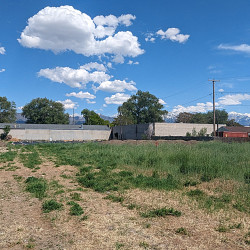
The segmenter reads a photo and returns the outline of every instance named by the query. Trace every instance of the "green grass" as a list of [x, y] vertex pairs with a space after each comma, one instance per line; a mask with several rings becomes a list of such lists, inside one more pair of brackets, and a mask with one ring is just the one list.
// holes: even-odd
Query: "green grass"
[[52, 199], [50, 200], [44, 201], [42, 205], [42, 209], [44, 213], [48, 213], [55, 210], [59, 210], [64, 206], [60, 203], [59, 203], [56, 201]]
[[7, 152], [1, 153], [0, 156], [0, 163], [3, 163], [15, 161], [14, 160], [17, 155], [17, 152], [16, 151], [12, 151], [9, 147], [9, 151]]
[[73, 201], [69, 202], [66, 204], [71, 205], [70, 210], [70, 215], [75, 216], [79, 216], [83, 214], [84, 212], [80, 205], [77, 203]]
[[27, 151], [28, 152], [19, 154], [20, 161], [22, 162], [25, 167], [33, 169], [39, 169], [39, 165], [43, 162], [42, 161], [39, 155], [39, 154], [35, 148], [34, 146], [30, 146], [30, 145], [26, 147]]
[[25, 182], [26, 186], [26, 188], [25, 190], [31, 193], [37, 198], [41, 199], [45, 197], [46, 197], [46, 192], [48, 188], [48, 185], [46, 180], [42, 178], [38, 178], [31, 176], [33, 177], [28, 177]]
[[[212, 182], [215, 178], [221, 181], [228, 180], [232, 180], [236, 184], [234, 190], [231, 194], [230, 201], [226, 198], [219, 195], [219, 198], [205, 195], [188, 196], [192, 199], [201, 200], [206, 200], [203, 203], [199, 201], [202, 207], [221, 209], [227, 208], [240, 210], [244, 212], [248, 212], [250, 207], [249, 177], [250, 167], [250, 143], [232, 143], [230, 144], [218, 142], [203, 142], [192, 145], [180, 144], [160, 144], [156, 149], [155, 145], [109, 145], [98, 143], [72, 144], [41, 144], [22, 147], [23, 151], [32, 152], [27, 154], [23, 154], [23, 161], [26, 166], [33, 168], [37, 168], [41, 162], [40, 155], [51, 159], [57, 166], [66, 165], [76, 166], [79, 170], [77, 177], [78, 183], [87, 188], [90, 188], [98, 192], [122, 191], [130, 188], [153, 189], [168, 191], [179, 189], [186, 193], [186, 189], [190, 186], [198, 186], [202, 182]], [[0, 157], [0, 161], [6, 161], [6, 159], [14, 159], [16, 152], [12, 152]], [[221, 190], [222, 194], [227, 191]]]
[[172, 208], [166, 209], [168, 208], [159, 208], [161, 209], [156, 209], [150, 210], [146, 212], [139, 214], [143, 217], [146, 218], [161, 217], [170, 216], [174, 216], [178, 217], [181, 216], [181, 212]]

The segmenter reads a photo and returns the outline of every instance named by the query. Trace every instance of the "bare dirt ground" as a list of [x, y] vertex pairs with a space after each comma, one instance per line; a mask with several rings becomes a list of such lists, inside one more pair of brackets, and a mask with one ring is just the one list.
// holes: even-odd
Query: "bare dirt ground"
[[[244, 243], [244, 236], [250, 228], [249, 217], [243, 213], [234, 211], [209, 213], [197, 208], [196, 204], [180, 193], [176, 192], [144, 191], [138, 189], [130, 190], [124, 194], [125, 203], [135, 203], [143, 208], [172, 207], [182, 211], [182, 217], [169, 216], [164, 218], [142, 218], [136, 210], [130, 210], [122, 204], [103, 199], [107, 194], [101, 194], [88, 189], [81, 189], [74, 179], [77, 169], [71, 166], [63, 166], [57, 167], [51, 162], [45, 160], [36, 172], [23, 166], [17, 158], [14, 163], [16, 167], [15, 171], [8, 171], [5, 163], [0, 163], [0, 202], [0, 249], [130, 249], [248, 249], [249, 245]], [[42, 201], [33, 197], [24, 190], [24, 181], [28, 176], [42, 177], [49, 181], [57, 180], [64, 192], [55, 197], [64, 204], [64, 209], [60, 211], [54, 211], [46, 214], [42, 212]], [[84, 215], [89, 216], [85, 221], [77, 216], [70, 216], [67, 202], [70, 198], [70, 194], [78, 192], [82, 198], [78, 202], [84, 210]], [[228, 226], [237, 223], [242, 223], [242, 229], [233, 229], [226, 232], [219, 232], [215, 229], [222, 225]], [[186, 234], [177, 233], [176, 230], [182, 227], [186, 229]], [[4, 148], [0, 148], [0, 153], [4, 152]]]

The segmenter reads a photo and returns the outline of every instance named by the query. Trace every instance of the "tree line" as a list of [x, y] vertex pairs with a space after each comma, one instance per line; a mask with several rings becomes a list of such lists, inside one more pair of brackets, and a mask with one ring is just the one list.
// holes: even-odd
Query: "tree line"
[[[164, 106], [162, 105], [157, 97], [149, 93], [138, 90], [136, 94], [131, 96], [128, 100], [118, 107], [118, 114], [112, 123], [101, 118], [97, 113], [92, 110], [84, 109], [81, 112], [85, 120], [85, 125], [110, 125], [108, 126], [124, 125], [159, 122], [164, 122], [164, 116], [167, 115], [168, 111], [164, 110]], [[69, 114], [65, 112], [63, 104], [46, 98], [36, 98], [22, 108], [22, 115], [27, 119], [26, 123], [35, 124], [69, 124]], [[194, 123], [213, 124], [213, 112], [209, 112], [205, 113], [193, 113], [183, 112], [178, 115], [176, 119], [176, 123]], [[16, 121], [16, 104], [12, 101], [8, 101], [6, 97], [0, 97], [0, 123], [12, 123]], [[223, 124], [230, 126], [242, 126], [234, 120], [228, 120], [228, 113], [224, 110], [216, 110], [216, 123]]]

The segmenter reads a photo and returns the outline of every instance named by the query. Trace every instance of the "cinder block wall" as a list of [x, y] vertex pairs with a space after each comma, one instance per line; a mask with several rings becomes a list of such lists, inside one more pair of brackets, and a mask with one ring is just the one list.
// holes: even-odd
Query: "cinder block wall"
[[[21, 140], [40, 140], [51, 141], [49, 140], [56, 141], [80, 141], [105, 140], [109, 140], [111, 130], [60, 130], [38, 129], [11, 129], [9, 134], [14, 138]], [[4, 133], [2, 129], [0, 129], [0, 133]]]
[[[186, 136], [186, 134], [187, 132], [192, 133], [194, 127], [197, 133], [203, 128], [206, 128], [207, 130], [207, 134], [211, 134], [213, 131], [213, 124], [201, 124], [181, 123], [155, 123], [155, 128], [154, 133], [155, 131], [155, 136]], [[223, 126], [225, 126], [225, 124], [219, 124], [218, 126], [219, 128]], [[216, 128], [217, 130], [217, 126], [216, 124]]]

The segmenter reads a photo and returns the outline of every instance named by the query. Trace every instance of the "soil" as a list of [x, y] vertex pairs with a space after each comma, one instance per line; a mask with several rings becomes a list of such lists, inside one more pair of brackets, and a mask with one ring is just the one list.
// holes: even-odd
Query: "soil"
[[[44, 159], [40, 169], [36, 171], [25, 167], [16, 159], [14, 163], [16, 171], [7, 171], [6, 163], [0, 163], [0, 249], [98, 249], [198, 249], [246, 249], [250, 247], [244, 242], [244, 236], [250, 227], [249, 218], [246, 214], [234, 211], [209, 213], [197, 208], [196, 204], [178, 192], [143, 191], [138, 189], [130, 190], [123, 194], [125, 198], [124, 204], [113, 202], [104, 198], [107, 194], [101, 194], [85, 188], [81, 190], [74, 178], [77, 170], [74, 166], [64, 166], [56, 167], [54, 163]], [[61, 185], [64, 192], [55, 197], [64, 204], [64, 209], [47, 213], [42, 212], [42, 201], [34, 197], [29, 193], [25, 191], [24, 181], [28, 176], [42, 177], [49, 181], [56, 180]], [[143, 218], [136, 209], [130, 210], [124, 205], [134, 203], [144, 209], [164, 207], [173, 207], [182, 212], [182, 217], [169, 216], [164, 218], [160, 217], [154, 218]], [[78, 201], [88, 218], [84, 221], [82, 217], [69, 215], [69, 207], [66, 203], [70, 199], [70, 195], [75, 192], [80, 194], [82, 200]], [[225, 232], [219, 232], [215, 229], [222, 224], [229, 225], [236, 223], [242, 223], [242, 229], [235, 229]], [[182, 227], [186, 229], [187, 235], [176, 233], [176, 230]], [[4, 147], [0, 147], [0, 153], [4, 151]]]

